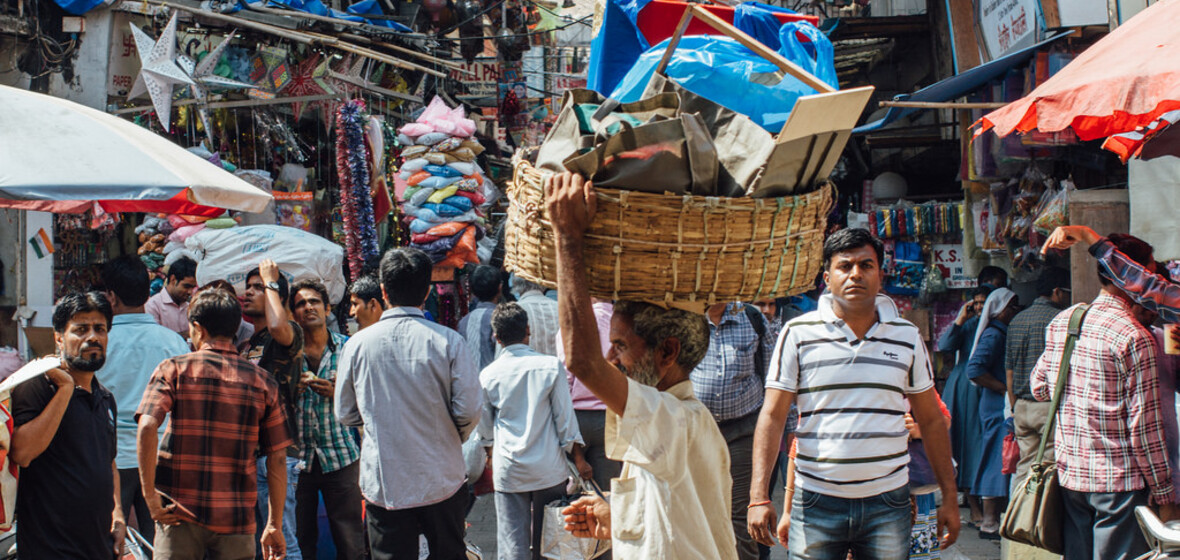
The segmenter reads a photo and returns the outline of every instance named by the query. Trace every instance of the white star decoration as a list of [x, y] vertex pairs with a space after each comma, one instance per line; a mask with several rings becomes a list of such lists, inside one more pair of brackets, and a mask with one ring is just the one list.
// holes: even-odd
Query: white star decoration
[[214, 70], [224, 51], [236, 35], [236, 29], [198, 63], [186, 56], [179, 56], [178, 64], [187, 72], [196, 83], [192, 86], [193, 98], [203, 98], [208, 88], [249, 88], [255, 85], [227, 78], [214, 74]]
[[177, 59], [177, 64], [191, 77], [193, 81], [190, 87], [192, 97], [201, 103], [198, 113], [203, 123], [207, 135], [212, 136], [213, 132], [211, 128], [212, 121], [209, 117], [208, 109], [204, 105], [206, 96], [210, 87], [230, 88], [248, 88], [254, 85], [226, 78], [213, 73], [222, 53], [236, 35], [236, 29], [220, 43], [198, 63], [186, 56], [182, 55]]
[[145, 91], [149, 93], [160, 121], [167, 129], [170, 125], [170, 113], [172, 105], [172, 89], [177, 83], [194, 84], [193, 80], [179, 67], [175, 59], [176, 51], [176, 38], [177, 14], [174, 14], [158, 40], [154, 41], [133, 23], [131, 25], [142, 67], [137, 79], [128, 96], [129, 99], [142, 95]]

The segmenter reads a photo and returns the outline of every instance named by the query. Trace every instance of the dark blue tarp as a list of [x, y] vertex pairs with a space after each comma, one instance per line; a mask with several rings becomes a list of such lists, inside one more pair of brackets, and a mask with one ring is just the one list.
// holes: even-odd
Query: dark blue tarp
[[[1042, 47], [1059, 38], [1069, 34], [1069, 32], [1060, 32], [1034, 45], [1007, 55], [931, 85], [910, 94], [903, 94], [895, 97], [894, 101], [935, 102], [944, 102], [962, 97], [1004, 74], [1010, 69], [1027, 61]], [[853, 129], [854, 134], [865, 133], [879, 130], [900, 119], [926, 109], [890, 107], [883, 118]]]

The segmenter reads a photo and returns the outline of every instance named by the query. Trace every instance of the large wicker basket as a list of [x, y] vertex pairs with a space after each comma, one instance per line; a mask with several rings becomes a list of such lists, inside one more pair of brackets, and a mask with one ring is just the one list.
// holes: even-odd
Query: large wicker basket
[[[826, 186], [810, 193], [790, 197], [757, 199], [667, 195], [599, 188], [597, 212], [586, 236], [585, 256], [590, 294], [610, 300], [644, 301], [700, 311], [712, 303], [735, 301], [748, 302], [797, 294], [811, 289], [821, 268], [823, 235], [832, 201], [832, 187]], [[544, 208], [543, 181], [548, 172], [539, 171], [518, 155], [514, 160], [514, 178], [508, 188], [509, 204], [505, 245], [507, 269], [521, 277], [553, 289], [556, 285], [556, 260], [552, 227]]]

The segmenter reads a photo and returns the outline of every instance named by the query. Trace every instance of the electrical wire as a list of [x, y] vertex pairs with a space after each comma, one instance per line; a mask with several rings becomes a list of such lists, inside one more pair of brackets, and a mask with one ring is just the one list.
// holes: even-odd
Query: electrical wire
[[465, 25], [481, 18], [490, 11], [503, 4], [507, 0], [497, 0], [497, 1], [486, 7], [473, 16], [444, 30], [441, 30], [435, 34], [435, 38], [442, 39], [447, 35]]
[[581, 24], [592, 25], [586, 22], [594, 17], [591, 15], [587, 15], [582, 18], [575, 20], [563, 25], [549, 29], [516, 34], [500, 35], [490, 35], [470, 37], [461, 37], [453, 40], [478, 40], [511, 38], [524, 37], [528, 37], [565, 29], [576, 24]]

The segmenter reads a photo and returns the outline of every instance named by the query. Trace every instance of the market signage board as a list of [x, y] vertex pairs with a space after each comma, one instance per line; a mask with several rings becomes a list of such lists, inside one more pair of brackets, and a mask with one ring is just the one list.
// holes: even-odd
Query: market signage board
[[137, 54], [134, 36], [130, 28], [131, 14], [123, 12], [113, 12], [113, 34], [110, 53], [107, 92], [108, 96], [117, 97], [126, 97], [130, 90], [140, 69], [140, 62]]
[[1035, 39], [1035, 34], [1038, 18], [1037, 0], [977, 0], [978, 23], [987, 52], [992, 60], [1000, 57], [1012, 50], [1032, 45]]
[[976, 280], [966, 274], [963, 256], [963, 249], [961, 244], [933, 244], [932, 249], [933, 261], [939, 268], [942, 274], [947, 280], [947, 287], [953, 289], [964, 289], [976, 287]]
[[464, 72], [454, 69], [450, 70], [450, 78], [465, 84], [471, 95], [488, 96], [497, 96], [499, 92], [498, 87], [501, 74], [499, 64], [494, 60], [484, 60], [478, 59], [472, 62], [460, 64]]

